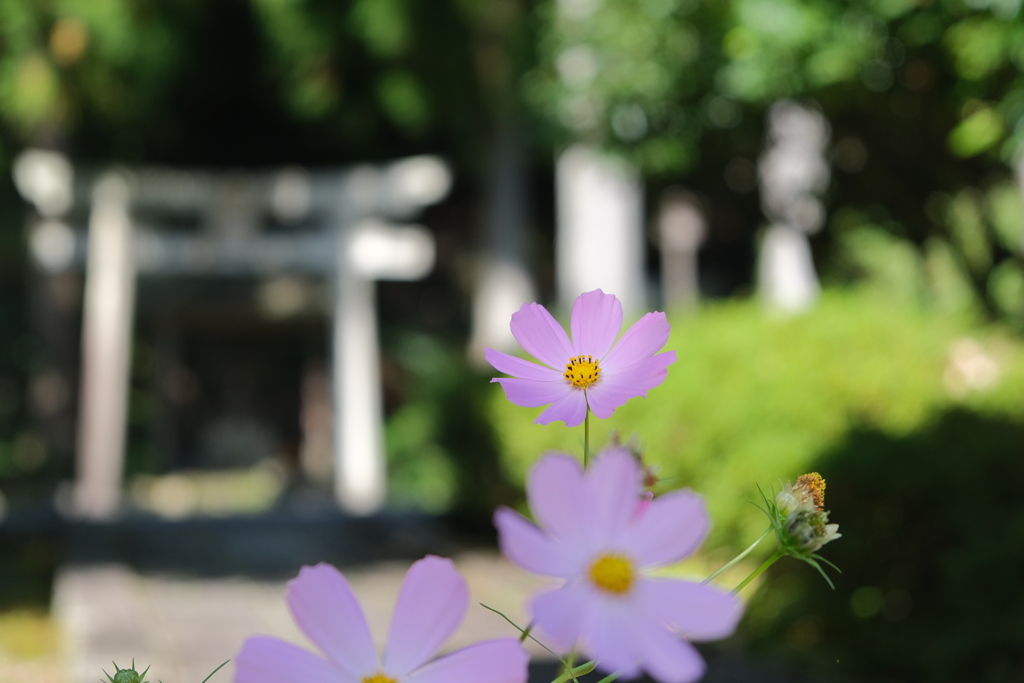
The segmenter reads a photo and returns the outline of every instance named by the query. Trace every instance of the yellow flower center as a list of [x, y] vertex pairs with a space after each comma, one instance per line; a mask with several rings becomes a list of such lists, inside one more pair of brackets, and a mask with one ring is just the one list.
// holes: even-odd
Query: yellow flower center
[[579, 388], [585, 388], [598, 381], [600, 374], [600, 370], [598, 360], [589, 355], [587, 356], [579, 356], [571, 358], [565, 367], [564, 378], [572, 385]]
[[378, 672], [370, 676], [363, 677], [361, 683], [397, 683], [395, 679], [385, 675], [382, 672]]
[[610, 553], [600, 556], [591, 566], [589, 572], [590, 578], [597, 587], [612, 594], [621, 595], [627, 592], [631, 587], [634, 577], [634, 568], [630, 559], [620, 554]]
[[796, 484], [794, 488], [802, 489], [806, 496], [810, 497], [814, 505], [816, 510], [820, 512], [824, 510], [824, 493], [826, 484], [824, 479], [818, 472], [812, 472], [800, 476], [797, 480]]

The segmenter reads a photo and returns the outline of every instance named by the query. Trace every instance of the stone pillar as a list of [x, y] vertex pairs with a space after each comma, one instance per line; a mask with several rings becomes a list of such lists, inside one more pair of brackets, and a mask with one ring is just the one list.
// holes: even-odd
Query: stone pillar
[[124, 178], [112, 173], [101, 177], [95, 185], [89, 224], [89, 240], [83, 315], [82, 370], [76, 476], [73, 497], [75, 513], [90, 519], [108, 519], [116, 514], [120, 500], [124, 456], [135, 283], [131, 220], [129, 214], [129, 191]]
[[706, 225], [703, 213], [695, 195], [677, 188], [671, 188], [662, 195], [657, 223], [658, 239], [661, 253], [662, 275], [662, 286], [665, 309], [670, 310], [687, 310], [695, 307], [699, 299], [699, 291], [697, 253], [706, 233]]
[[576, 145], [561, 153], [557, 161], [556, 178], [557, 191], [556, 276], [558, 301], [567, 311], [580, 293], [598, 288], [618, 297], [626, 311], [638, 311], [645, 307], [643, 204], [642, 184], [636, 171], [625, 162], [605, 155], [584, 145]]
[[758, 287], [767, 307], [784, 312], [797, 312], [807, 309], [816, 301], [820, 288], [813, 263], [807, 236], [818, 231], [824, 223], [825, 216], [824, 207], [818, 196], [828, 185], [830, 173], [825, 153], [829, 138], [828, 123], [820, 112], [791, 101], [780, 101], [771, 106], [768, 116], [769, 146], [759, 161], [759, 175], [763, 211], [770, 222], [761, 244], [758, 268]]
[[332, 347], [335, 430], [335, 494], [340, 507], [355, 514], [368, 514], [380, 508], [385, 498], [385, 470], [384, 466], [380, 383], [374, 284], [356, 273], [350, 258], [354, 236], [352, 225], [339, 225], [337, 236], [337, 268], [334, 276], [332, 322]]
[[392, 226], [373, 219], [356, 223], [340, 222], [337, 236], [337, 266], [335, 275], [332, 330], [335, 443], [335, 492], [338, 505], [352, 514], [370, 514], [383, 506], [386, 493], [386, 474], [383, 441], [382, 403], [376, 316], [375, 279], [416, 280], [429, 272], [434, 262], [434, 245], [432, 235], [420, 226]]

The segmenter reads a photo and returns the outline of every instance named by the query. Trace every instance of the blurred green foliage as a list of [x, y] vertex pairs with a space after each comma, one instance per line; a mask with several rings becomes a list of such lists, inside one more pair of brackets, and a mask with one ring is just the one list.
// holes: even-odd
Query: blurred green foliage
[[[814, 0], [732, 0], [724, 4], [689, 0], [632, 0], [612, 3], [595, 0], [576, 0], [555, 5], [541, 4], [541, 62], [529, 75], [527, 95], [555, 124], [570, 130], [571, 135], [606, 144], [634, 157], [648, 172], [681, 171], [696, 166], [701, 139], [709, 130], [739, 127], [745, 110], [759, 113], [764, 106], [780, 98], [809, 98], [818, 102], [832, 121], [857, 108], [859, 97], [883, 92], [891, 99], [909, 96], [926, 100], [957, 125], [947, 132], [951, 151], [964, 158], [997, 148], [1010, 161], [1024, 140], [1024, 84], [1013, 77], [1024, 61], [1024, 23], [1019, 22], [1020, 2], [991, 2], [883, 0], [872, 2], [818, 2]], [[896, 112], [887, 108], [874, 112], [873, 118], [891, 118]]]
[[[531, 53], [524, 3], [517, 0], [489, 3], [449, 1], [426, 4], [405, 0], [262, 0], [233, 4], [159, 0], [98, 0], [94, 2], [7, 0], [0, 9], [0, 128], [8, 160], [24, 144], [65, 148], [122, 161], [167, 160], [196, 143], [213, 121], [223, 139], [203, 140], [214, 147], [233, 137], [229, 126], [299, 139], [316, 132], [321, 146], [352, 150], [365, 159], [393, 153], [397, 137], [405, 145], [438, 141], [459, 155], [473, 155], [487, 129], [489, 113], [507, 110], [518, 102], [513, 88]], [[257, 149], [280, 149], [278, 139], [248, 139], [247, 144]]]
[[927, 305], [940, 310], [981, 319], [987, 317], [1000, 318], [1018, 332], [1024, 330], [1024, 201], [1018, 188], [1009, 182], [1001, 181], [984, 188], [966, 187], [951, 195], [937, 192], [930, 195], [925, 209], [937, 227], [942, 225], [945, 235], [937, 230], [918, 245], [905, 229], [880, 209], [864, 212], [849, 208], [841, 209], [832, 218], [830, 228], [836, 255], [826, 266], [824, 278], [837, 285], [859, 284], [878, 290], [909, 305]]
[[[890, 275], [920, 282], [922, 297], [941, 296], [951, 308], [972, 308], [991, 317], [1008, 317], [1018, 326], [1024, 270], [1019, 237], [1019, 190], [1013, 198], [1012, 173], [1024, 150], [1024, 81], [1017, 77], [1024, 63], [1024, 25], [1018, 0], [877, 0], [869, 2], [798, 0], [732, 0], [720, 3], [695, 0], [570, 1], [538, 4], [538, 63], [524, 76], [524, 96], [565, 142], [584, 140], [629, 158], [643, 170], [653, 189], [682, 182], [709, 200], [710, 246], [726, 246], [741, 231], [751, 242], [763, 218], [757, 205], [755, 163], [764, 148], [764, 121], [768, 106], [782, 98], [794, 99], [820, 109], [832, 127], [833, 182], [824, 199], [832, 220], [826, 233], [814, 238], [815, 258], [828, 277], [855, 281], [854, 270], [890, 269]], [[897, 254], [881, 254], [883, 237], [849, 229], [853, 222], [887, 233]], [[902, 276], [895, 272], [910, 261], [921, 261]], [[878, 258], [887, 265], [863, 265]]]
[[168, 124], [160, 111], [174, 106], [183, 81], [203, 70], [193, 56], [220, 33], [226, 50], [251, 52], [265, 105], [280, 105], [298, 121], [326, 123], [352, 139], [375, 127], [381, 114], [402, 134], [416, 137], [439, 127], [451, 132], [487, 128], [473, 116], [520, 109], [520, 97], [555, 131], [611, 146], [635, 158], [648, 173], [681, 173], [698, 167], [703, 137], [711, 132], [759, 125], [763, 107], [780, 98], [806, 98], [818, 102], [832, 121], [858, 110], [864, 96], [880, 95], [871, 119], [893, 118], [912, 99], [944, 123], [936, 141], [955, 156], [970, 157], [989, 151], [1011, 161], [1024, 140], [1024, 85], [1014, 76], [1024, 63], [1024, 29], [1017, 0], [878, 0], [871, 2], [796, 0], [694, 0], [448, 1], [425, 5], [408, 0], [255, 0], [245, 8], [258, 45], [236, 44], [231, 34], [245, 30], [240, 16], [220, 17], [222, 10], [198, 1], [108, 0], [86, 3], [9, 0], [0, 11], [0, 118], [24, 141], [66, 134], [87, 121], [142, 127]]
[[88, 3], [64, 2], [5, 2], [0, 10], [0, 32], [4, 46], [0, 58], [0, 117], [23, 139], [48, 139], [85, 116], [105, 119], [114, 125], [137, 121], [161, 105], [188, 43], [181, 38], [192, 28], [200, 2], [177, 2], [173, 12], [161, 11], [159, 3], [122, 0], [100, 0]]
[[[886, 0], [825, 2], [817, 0], [530, 0], [441, 0], [427, 4], [408, 0], [254, 0], [244, 3], [150, 0], [105, 0], [89, 3], [8, 0], [0, 11], [0, 168], [25, 144], [57, 146], [102, 159], [191, 163], [331, 163], [429, 151], [457, 158], [461, 171], [479, 172], [495, 129], [511, 124], [529, 131], [527, 142], [548, 165], [552, 147], [575, 140], [605, 146], [639, 164], [653, 189], [682, 182], [711, 200], [710, 244], [753, 242], [760, 222], [754, 163], [764, 146], [763, 118], [770, 103], [789, 97], [820, 107], [832, 126], [834, 179], [825, 201], [830, 212], [886, 213], [870, 221], [902, 239], [937, 269], [969, 268], [971, 294], [991, 316], [1013, 310], [1024, 272], [1020, 250], [986, 253], [960, 199], [937, 217], [927, 210], [933, 197], [957, 197], [970, 187], [986, 196], [994, 184], [1005, 185], [1024, 145], [1024, 24], [1019, 0]], [[848, 256], [828, 233], [815, 239], [816, 258], [826, 268]]]
[[[864, 676], [866, 680], [908, 681], [1013, 680], [995, 674], [1021, 664], [1010, 644], [1020, 642], [1020, 599], [1008, 596], [1023, 558], [1018, 544], [1005, 542], [1020, 533], [1024, 512], [1015, 493], [1024, 477], [1024, 344], [1005, 329], [980, 325], [969, 315], [955, 315], [925, 302], [909, 303], [885, 290], [827, 290], [819, 306], [803, 316], [777, 318], [760, 309], [756, 301], [735, 301], [709, 306], [690, 316], [674, 315], [669, 347], [679, 354], [664, 384], [618, 409], [611, 419], [592, 421], [592, 442], [603, 446], [613, 430], [623, 438], [635, 437], [666, 488], [689, 487], [705, 496], [714, 525], [705, 550], [727, 558], [745, 548], [767, 526], [756, 487], [770, 491], [808, 471], [818, 471], [827, 479], [826, 505], [844, 537], [821, 551], [842, 568], [835, 593], [803, 564], [783, 562], [769, 572], [769, 585], [754, 599], [742, 633], [750, 646], [770, 654], [787, 653], [793, 661], [822, 673]], [[512, 481], [520, 481], [544, 451], [563, 450], [580, 455], [583, 429], [525, 424], [539, 412], [509, 404], [498, 387], [492, 387], [490, 405], [506, 471]]]
[[486, 375], [467, 367], [460, 348], [445, 344], [432, 337], [420, 334], [406, 334], [395, 343], [394, 354], [409, 380], [410, 390], [405, 402], [387, 421], [385, 444], [388, 458], [390, 503], [398, 507], [411, 507], [427, 511], [452, 513], [475, 524], [483, 520], [488, 530], [490, 517], [496, 505], [508, 503], [516, 498], [516, 489], [503, 475], [497, 456], [496, 436], [487, 407], [491, 390]]

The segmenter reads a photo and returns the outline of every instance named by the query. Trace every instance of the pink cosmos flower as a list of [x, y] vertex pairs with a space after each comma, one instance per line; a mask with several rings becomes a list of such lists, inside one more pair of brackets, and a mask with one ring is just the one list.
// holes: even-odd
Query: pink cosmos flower
[[509, 560], [535, 573], [567, 579], [562, 587], [539, 594], [530, 603], [535, 624], [553, 644], [567, 651], [576, 642], [603, 670], [633, 677], [643, 669], [662, 683], [682, 683], [697, 680], [704, 672], [704, 661], [687, 639], [701, 640], [722, 638], [732, 633], [743, 610], [738, 598], [709, 585], [648, 575], [648, 569], [678, 561], [694, 552], [709, 531], [709, 520], [702, 500], [690, 491], [672, 491], [647, 503], [641, 494], [641, 471], [635, 459], [624, 448], [608, 448], [585, 473], [571, 455], [548, 454], [533, 467], [527, 485], [529, 502], [539, 527], [506, 507], [494, 514], [501, 547]]
[[323, 657], [276, 638], [261, 636], [248, 638], [236, 658], [235, 683], [279, 683], [296, 680], [305, 683], [509, 683], [526, 683], [528, 658], [515, 637], [480, 642], [427, 663], [460, 624], [468, 603], [468, 588], [450, 560], [429, 555], [413, 564], [407, 573], [394, 610], [387, 644], [382, 658], [378, 656], [363, 613], [346, 579], [335, 567], [323, 563], [302, 568], [297, 578], [288, 583], [287, 602], [296, 624], [322, 653]]
[[571, 316], [571, 340], [547, 310], [537, 303], [525, 304], [512, 316], [511, 331], [522, 348], [548, 367], [490, 349], [485, 349], [485, 358], [497, 370], [513, 377], [492, 379], [501, 384], [508, 399], [514, 404], [525, 407], [538, 407], [551, 404], [534, 422], [542, 424], [560, 420], [573, 427], [584, 421], [588, 408], [599, 418], [607, 418], [630, 398], [646, 396], [646, 392], [662, 383], [667, 375], [667, 366], [676, 360], [675, 352], [656, 353], [667, 343], [670, 327], [663, 312], [647, 313], [616, 342], [622, 323], [622, 306], [617, 298], [598, 289], [581, 295], [576, 299]]

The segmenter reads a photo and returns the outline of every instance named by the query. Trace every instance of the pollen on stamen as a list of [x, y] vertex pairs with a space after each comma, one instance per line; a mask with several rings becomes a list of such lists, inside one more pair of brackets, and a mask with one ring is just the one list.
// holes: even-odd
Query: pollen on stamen
[[810, 496], [816, 511], [824, 511], [824, 493], [826, 484], [824, 479], [818, 472], [810, 472], [799, 477], [794, 488], [803, 490], [805, 496]]
[[397, 683], [395, 679], [386, 675], [381, 672], [378, 672], [370, 676], [366, 676], [362, 678], [361, 683]]
[[585, 356], [582, 355], [571, 358], [565, 367], [565, 371], [563, 376], [572, 386], [583, 389], [600, 380], [600, 369], [598, 360], [589, 355]]

